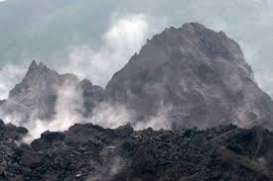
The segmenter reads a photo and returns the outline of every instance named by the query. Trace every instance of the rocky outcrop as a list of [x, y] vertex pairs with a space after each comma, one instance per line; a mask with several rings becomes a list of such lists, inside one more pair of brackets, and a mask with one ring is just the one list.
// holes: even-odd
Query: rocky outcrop
[[[23, 80], [12, 89], [7, 100], [0, 103], [1, 109], [2, 114], [9, 117], [12, 121], [20, 124], [26, 122], [38, 119], [43, 120], [47, 120], [49, 121], [54, 118], [56, 111], [56, 106], [58, 98], [62, 96], [64, 100], [66, 95], [68, 100], [71, 96], [75, 97], [79, 97], [79, 99], [83, 99], [83, 104], [80, 110], [77, 110], [85, 116], [89, 116], [92, 112], [92, 110], [95, 106], [97, 104], [104, 99], [104, 90], [97, 86], [92, 85], [91, 81], [85, 80], [79, 80], [76, 75], [70, 74], [60, 74], [55, 71], [50, 69], [42, 63], [38, 64], [34, 60], [30, 66]], [[71, 94], [78, 94], [76, 95], [69, 95]], [[71, 105], [74, 103], [70, 101]]]
[[[216, 32], [196, 23], [188, 23], [179, 28], [167, 28], [160, 34], [156, 35], [144, 45], [139, 54], [135, 54], [124, 68], [115, 74], [108, 84], [106, 90], [93, 84], [88, 80], [79, 80], [74, 74], [60, 74], [41, 63], [39, 64], [33, 61], [24, 79], [11, 90], [8, 100], [0, 101], [0, 114], [6, 116], [15, 123], [20, 123], [38, 119], [45, 120], [52, 120], [58, 111], [58, 100], [66, 100], [67, 102], [60, 106], [71, 104], [76, 105], [73, 113], [78, 112], [84, 117], [92, 117], [93, 110], [102, 102], [111, 105], [121, 105], [127, 108], [131, 118], [131, 124], [138, 129], [146, 127], [176, 129], [197, 127], [202, 128], [207, 128], [223, 124], [235, 124], [241, 127], [251, 127], [255, 125], [262, 125], [268, 128], [273, 128], [273, 103], [270, 97], [259, 88], [253, 79], [253, 72], [245, 61], [243, 54], [238, 44], [221, 32]], [[71, 96], [73, 100], [67, 101]], [[70, 94], [77, 94], [75, 97]]]
[[1, 134], [5, 129], [5, 134], [9, 139], [0, 139], [1, 153], [3, 153], [0, 159], [0, 180], [6, 181], [23, 180], [29, 181], [36, 180], [41, 180], [56, 181], [63, 180], [72, 181], [76, 180], [85, 181], [93, 180], [100, 181], [121, 181], [132, 180], [145, 181], [149, 180], [154, 181], [179, 181], [183, 180], [192, 181], [219, 180], [228, 180], [247, 181], [251, 180], [260, 181], [269, 181], [273, 179], [272, 174], [273, 134], [270, 132], [260, 127], [256, 127], [249, 130], [241, 129], [231, 125], [222, 126], [202, 131], [195, 129], [189, 129], [177, 131], [154, 131], [151, 129], [135, 132], [129, 124], [114, 130], [106, 129], [90, 124], [82, 125], [78, 124], [73, 126], [66, 132], [46, 132], [42, 134], [41, 138], [32, 142], [31, 145], [17, 144], [15, 140], [18, 140], [14, 133], [25, 133], [24, 128], [19, 128], [7, 126], [1, 123]]
[[13, 125], [9, 124], [4, 124], [4, 123], [0, 118], [0, 155], [1, 153], [0, 162], [0, 180], [12, 180], [8, 178], [12, 176], [16, 177], [16, 173], [20, 168], [19, 164], [13, 161], [18, 158], [16, 155], [16, 151], [18, 148], [19, 143], [22, 138], [27, 135], [28, 131], [28, 130], [22, 127], [17, 127]]
[[34, 118], [41, 119], [49, 119], [53, 116], [55, 111], [54, 109], [57, 98], [57, 90], [61, 82], [60, 75], [56, 72], [47, 68], [43, 63], [37, 64], [34, 60], [29, 68], [27, 73], [22, 82], [16, 85], [14, 89], [11, 90], [8, 99], [6, 103], [5, 111], [10, 115], [14, 115], [15, 119], [18, 117], [20, 122], [23, 121], [27, 121]]
[[245, 61], [243, 54], [238, 44], [233, 40], [228, 37], [222, 32], [216, 32], [205, 27], [197, 23], [188, 23], [179, 28], [168, 28], [160, 34], [156, 35], [144, 45], [139, 54], [134, 55], [126, 66], [114, 75], [112, 79], [107, 86], [107, 93], [112, 101], [117, 101], [125, 105], [137, 115], [134, 120], [145, 122], [149, 122], [151, 118], [157, 119], [159, 124], [163, 115], [169, 123], [169, 127], [173, 129], [189, 128], [193, 127], [206, 128], [222, 124], [228, 124], [232, 123], [244, 127], [250, 127], [254, 125], [261, 125], [272, 128], [273, 104], [271, 98], [260, 89], [253, 79], [253, 72], [249, 66]]
[[[253, 79], [252, 71], [245, 61], [239, 45], [221, 32], [212, 31], [197, 23], [189, 23], [180, 28], [168, 28], [162, 33], [153, 37], [142, 49], [139, 54], [134, 55], [126, 66], [115, 74], [105, 90], [98, 86], [93, 85], [89, 80], [79, 80], [74, 74], [60, 74], [50, 69], [43, 64], [33, 61], [24, 79], [11, 90], [7, 100], [0, 101], [0, 111], [7, 117], [11, 116], [13, 122], [18, 123], [30, 122], [38, 119], [50, 121], [55, 116], [57, 109], [73, 108], [75, 114], [79, 113], [84, 117], [92, 117], [92, 111], [102, 102], [108, 105], [125, 105], [132, 114], [132, 123], [115, 129], [107, 129], [91, 124], [77, 124], [62, 132], [44, 132], [40, 138], [27, 145], [22, 140], [28, 133], [27, 129], [0, 121], [0, 180], [7, 181], [31, 181], [35, 180], [52, 181], [64, 180], [69, 181], [160, 181], [205, 181], [209, 180], [264, 181], [273, 181], [273, 133], [262, 127], [272, 128], [273, 103], [270, 97], [260, 90]], [[132, 126], [137, 128], [146, 126], [171, 129], [156, 131], [150, 128], [139, 131], [134, 130]], [[250, 128], [245, 129], [237, 126]]]
[[87, 79], [83, 79], [79, 84], [82, 90], [83, 104], [84, 109], [83, 114], [85, 117], [89, 117], [92, 116], [93, 111], [96, 107], [98, 105], [105, 100], [105, 95], [104, 90], [102, 87], [94, 85], [88, 80]]

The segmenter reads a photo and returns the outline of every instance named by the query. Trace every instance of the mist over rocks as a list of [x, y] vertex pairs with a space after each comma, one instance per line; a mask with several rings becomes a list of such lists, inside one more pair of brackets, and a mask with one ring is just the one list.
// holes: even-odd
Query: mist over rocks
[[[222, 32], [216, 32], [196, 23], [188, 23], [179, 28], [167, 28], [160, 34], [156, 35], [144, 45], [141, 51], [133, 56], [125, 67], [114, 75], [106, 88], [94, 85], [88, 80], [81, 80], [72, 74], [59, 74], [42, 63], [32, 62], [24, 79], [11, 90], [7, 100], [0, 101], [1, 117], [16, 125], [6, 124], [0, 120], [0, 180], [6, 181], [39, 180], [57, 181], [61, 180], [72, 181], [76, 180], [85, 181], [183, 181], [227, 180], [250, 181], [269, 181], [273, 179], [273, 133], [267, 129], [272, 129], [273, 104], [271, 98], [262, 91], [255, 83], [252, 70], [245, 61], [239, 45]], [[31, 139], [25, 145], [25, 139], [30, 135]], [[17, 125], [26, 125], [25, 128]]]
[[273, 114], [273, 102], [270, 97], [259, 88], [255, 82], [253, 72], [245, 60], [239, 45], [223, 32], [216, 32], [196, 23], [187, 23], [179, 28], [170, 27], [148, 40], [139, 52], [132, 56], [127, 65], [115, 74], [105, 88], [93, 84], [88, 79], [80, 80], [75, 74], [59, 74], [42, 63], [32, 62], [23, 80], [14, 87], [10, 92], [8, 99], [0, 102], [0, 115], [7, 122], [26, 127], [30, 129], [31, 139], [39, 137], [41, 133], [47, 130], [56, 131], [63, 131], [77, 123], [93, 123], [106, 128], [115, 128], [130, 123], [136, 131], [151, 127], [156, 130], [165, 129], [179, 129], [196, 127], [203, 129], [225, 124], [234, 124], [240, 127], [249, 128], [257, 125], [261, 125], [269, 129], [273, 128], [272, 118]]
[[[50, 69], [42, 63], [37, 64], [37, 62], [33, 60], [22, 82], [18, 83], [10, 92], [7, 100], [2, 101], [1, 106], [2, 111], [5, 116], [14, 123], [20, 124], [31, 121], [40, 120], [49, 121], [55, 119], [60, 110], [57, 109], [68, 109], [74, 105], [81, 104], [79, 106], [75, 106], [71, 109], [79, 109], [74, 111], [79, 113], [79, 114], [88, 116], [92, 111], [92, 109], [96, 103], [100, 102], [103, 98], [103, 89], [98, 86], [93, 86], [91, 82], [87, 80], [79, 80], [77, 76], [72, 74], [60, 74], [55, 71]], [[71, 105], [64, 105], [66, 104], [73, 104]]]
[[[246, 62], [243, 54], [238, 44], [224, 33], [211, 30], [198, 23], [186, 23], [180, 28], [171, 27], [166, 29], [161, 33], [155, 36], [145, 44], [139, 53], [134, 55], [125, 67], [115, 74], [106, 87], [106, 91], [111, 100], [125, 104], [128, 108], [136, 113], [136, 125], [140, 122], [149, 123], [151, 118], [155, 118], [152, 125], [160, 124], [162, 117], [170, 123], [166, 126], [172, 129], [190, 128], [193, 127], [203, 128], [207, 128], [223, 124], [235, 124], [242, 127], [250, 127], [254, 125], [262, 125], [266, 127], [272, 128], [273, 104], [271, 98], [258, 87], [254, 80], [253, 72], [250, 67]], [[157, 118], [158, 111], [166, 113]]]
[[51, 118], [54, 114], [54, 108], [57, 97], [57, 89], [61, 79], [59, 75], [56, 71], [51, 70], [42, 63], [38, 64], [34, 60], [30, 66], [24, 78], [21, 83], [19, 83], [10, 91], [6, 106], [7, 106], [8, 111], [11, 111], [11, 114], [19, 114], [18, 117], [23, 122], [34, 118], [39, 119], [47, 119]]

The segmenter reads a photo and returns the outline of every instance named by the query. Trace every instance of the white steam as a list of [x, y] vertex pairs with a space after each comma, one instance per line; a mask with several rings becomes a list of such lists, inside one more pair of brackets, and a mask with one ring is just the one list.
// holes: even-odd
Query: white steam
[[66, 81], [58, 90], [58, 96], [55, 108], [56, 114], [53, 120], [33, 120], [26, 123], [25, 127], [29, 129], [29, 135], [25, 138], [24, 142], [30, 142], [34, 139], [35, 139], [39, 138], [42, 133], [46, 131], [64, 131], [76, 123], [77, 123], [81, 122], [83, 118], [82, 117], [79, 111], [83, 109], [82, 89], [81, 91], [81, 89], [77, 87], [76, 83], [72, 81]]
[[[71, 47], [72, 51], [69, 55], [69, 63], [60, 71], [73, 72], [81, 77], [89, 77], [94, 84], [105, 85], [114, 73], [124, 66], [132, 55], [139, 50], [146, 40], [147, 33], [149, 28], [148, 23], [148, 18], [141, 14], [130, 14], [132, 15], [121, 16], [117, 15], [113, 16], [112, 23], [108, 31], [104, 34], [103, 39], [104, 44], [98, 51], [84, 45]], [[116, 128], [125, 124], [131, 121], [132, 113], [122, 105], [106, 103], [102, 103], [96, 107], [91, 118], [85, 119], [82, 117], [80, 111], [84, 109], [82, 94], [82, 91], [72, 82], [66, 82], [64, 85], [58, 88], [58, 97], [55, 109], [56, 114], [53, 120], [39, 120], [35, 115], [28, 121], [24, 123], [20, 122], [16, 117], [20, 116], [20, 114], [6, 115], [2, 117], [8, 122], [28, 128], [29, 134], [24, 141], [29, 142], [40, 137], [41, 133], [48, 131], [64, 131], [76, 123], [92, 123], [107, 128]], [[9, 90], [17, 83], [22, 76], [21, 69], [14, 67], [7, 67], [0, 72], [0, 82], [1, 97], [6, 98]]]
[[[101, 163], [95, 168], [99, 168], [94, 172], [90, 174], [86, 181], [108, 180], [111, 180], [122, 171], [123, 167], [124, 169], [128, 163], [128, 161], [120, 156], [120, 155], [116, 153], [116, 146], [110, 145], [106, 147], [99, 153], [101, 159]], [[91, 162], [93, 162], [92, 159]]]
[[169, 105], [170, 106], [163, 105], [163, 103], [161, 103], [161, 105], [156, 115], [155, 116], [151, 116], [148, 121], [142, 122], [137, 122], [135, 126], [134, 124], [134, 129], [137, 130], [143, 130], [149, 128], [153, 128], [154, 130], [167, 129], [171, 129], [171, 124], [169, 120], [168, 116], [173, 107]]
[[94, 109], [94, 114], [89, 122], [90, 122], [94, 124], [99, 125], [105, 128], [109, 128], [114, 129], [126, 124], [129, 123], [132, 117], [132, 112], [130, 112], [125, 106], [118, 104], [102, 103]]
[[112, 19], [112, 23], [109, 29], [103, 36], [103, 45], [97, 50], [92, 49], [86, 45], [76, 46], [71, 47], [71, 52], [69, 56], [68, 65], [63, 68], [62, 72], [72, 72], [82, 77], [88, 77], [94, 84], [104, 86], [109, 81], [113, 74], [124, 66], [132, 55], [136, 52], [140, 50], [141, 47], [145, 42], [149, 28], [148, 23], [148, 18], [141, 14], [133, 14], [131, 15], [121, 16], [115, 15]]
[[101, 169], [100, 167], [98, 173], [96, 173], [92, 176], [89, 176], [86, 181], [94, 181], [105, 180], [109, 180], [121, 172], [124, 167], [126, 166], [125, 163], [126, 163], [124, 159], [119, 156], [115, 156], [113, 155], [112, 154], [113, 158], [108, 158], [109, 156], [107, 158], [109, 159], [104, 160], [104, 165], [101, 165]]

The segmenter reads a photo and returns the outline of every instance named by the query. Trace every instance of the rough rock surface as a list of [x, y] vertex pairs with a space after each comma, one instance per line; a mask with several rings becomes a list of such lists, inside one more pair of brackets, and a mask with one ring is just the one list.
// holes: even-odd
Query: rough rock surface
[[0, 180], [7, 181], [31, 181], [35, 180], [48, 181], [108, 181], [183, 181], [235, 180], [238, 181], [247, 181], [251, 180], [260, 181], [269, 181], [273, 179], [272, 174], [273, 134], [263, 128], [257, 127], [247, 130], [242, 129], [229, 125], [201, 131], [194, 129], [189, 129], [177, 131], [153, 131], [152, 129], [136, 132], [128, 125], [114, 130], [106, 129], [89, 124], [85, 125], [75, 125], [65, 132], [45, 132], [40, 139], [34, 141], [29, 145], [21, 145], [15, 144], [19, 137], [15, 133], [25, 133], [25, 129], [21, 128], [6, 126], [1, 122], [1, 126], [0, 133], [6, 135], [5, 139], [0, 139], [1, 152], [0, 169]]
[[[124, 68], [115, 74], [108, 84], [105, 90], [87, 80], [80, 81], [74, 74], [66, 74], [62, 75], [40, 63], [33, 62], [22, 82], [18, 84], [10, 92], [9, 98], [5, 101], [0, 101], [0, 112], [4, 116], [8, 115], [14, 123], [19, 123], [37, 119], [48, 120], [54, 118], [56, 111], [56, 105], [60, 96], [70, 95], [69, 90], [76, 94], [68, 104], [73, 104], [73, 100], [81, 104], [76, 108], [84, 117], [91, 117], [95, 107], [106, 99], [115, 104], [127, 107], [133, 120], [132, 125], [141, 128], [147, 125], [157, 128], [179, 129], [196, 127], [201, 128], [207, 128], [223, 124], [235, 124], [242, 127], [250, 127], [254, 125], [261, 125], [273, 129], [273, 100], [259, 88], [253, 79], [253, 72], [244, 59], [243, 54], [238, 44], [221, 32], [216, 32], [196, 23], [188, 23], [179, 28], [168, 28], [160, 34], [156, 35], [144, 45], [139, 54], [135, 54]], [[71, 97], [61, 97], [66, 100]]]
[[[79, 94], [72, 97], [72, 98], [77, 96], [79, 97], [83, 97], [83, 106], [84, 110], [80, 110], [85, 116], [89, 116], [92, 112], [93, 107], [99, 102], [103, 100], [104, 96], [103, 89], [97, 86], [92, 85], [91, 81], [85, 80], [80, 81], [75, 75], [71, 74], [60, 74], [55, 71], [50, 69], [42, 63], [38, 64], [34, 60], [30, 66], [24, 78], [21, 83], [17, 84], [14, 89], [11, 90], [9, 96], [7, 100], [0, 103], [2, 114], [9, 116], [12, 121], [15, 122], [20, 123], [38, 119], [45, 120], [49, 120], [53, 118], [56, 112], [56, 104], [58, 97], [63, 96], [63, 99], [69, 99], [70, 94]], [[67, 93], [68, 97], [64, 97]], [[65, 91], [70, 91], [68, 93]]]
[[0, 161], [0, 180], [11, 180], [10, 177], [16, 177], [16, 173], [15, 173], [19, 168], [20, 170], [20, 165], [15, 162], [17, 158], [16, 153], [16, 149], [18, 148], [18, 144], [21, 138], [27, 134], [28, 133], [27, 129], [21, 127], [17, 127], [11, 124], [5, 125], [3, 121], [0, 118], [0, 156], [1, 154]]
[[260, 89], [253, 79], [253, 74], [251, 69], [246, 63], [242, 52], [238, 44], [227, 36], [222, 32], [216, 32], [205, 27], [197, 23], [188, 23], [179, 28], [169, 28], [160, 34], [156, 35], [144, 45], [139, 54], [135, 54], [124, 68], [115, 74], [109, 83], [106, 90], [109, 95], [110, 99], [126, 104], [128, 108], [136, 112], [137, 116], [135, 120], [149, 121], [150, 117], [154, 117], [159, 113], [165, 113], [171, 128], [177, 128], [194, 127], [205, 128], [215, 126], [221, 124], [227, 124], [232, 123], [240, 126], [247, 127], [259, 124], [272, 128], [273, 104], [271, 98]]
[[[155, 123], [169, 125], [172, 130], [163, 130], [155, 131], [151, 129], [136, 131], [129, 125], [114, 129], [106, 129], [90, 124], [77, 124], [64, 132], [44, 132], [39, 139], [35, 140], [29, 145], [24, 144], [21, 140], [29, 132], [24, 128], [5, 124], [0, 119], [0, 180], [7, 181], [129, 181], [209, 181], [213, 180], [260, 181], [273, 181], [273, 133], [259, 126], [252, 125], [261, 125], [272, 129], [272, 100], [262, 91], [258, 87], [253, 80], [252, 71], [245, 61], [239, 46], [222, 32], [217, 33], [199, 24], [189, 23], [180, 28], [170, 28], [148, 41], [139, 54], [135, 55], [123, 69], [114, 75], [113, 79], [109, 83], [105, 91], [87, 80], [80, 81], [77, 77], [71, 74], [61, 75], [42, 64], [32, 63], [26, 76], [10, 93], [9, 98], [0, 102], [1, 110], [15, 117], [19, 116], [22, 121], [30, 121], [36, 118], [47, 120], [54, 116], [57, 102], [61, 94], [71, 89], [80, 90], [80, 94], [83, 98], [83, 110], [77, 110], [85, 116], [89, 116], [98, 103], [105, 101], [124, 104], [137, 115], [131, 125], [148, 122], [152, 116]], [[231, 123], [251, 128], [245, 129], [229, 124]], [[200, 130], [192, 127], [205, 128]]]

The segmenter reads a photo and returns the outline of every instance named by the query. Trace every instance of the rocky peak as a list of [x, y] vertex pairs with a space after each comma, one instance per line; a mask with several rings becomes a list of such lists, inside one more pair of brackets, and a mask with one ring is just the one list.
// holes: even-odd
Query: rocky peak
[[29, 68], [29, 72], [33, 70], [34, 70], [41, 69], [39, 70], [44, 69], [49, 70], [49, 69], [46, 65], [41, 62], [38, 64], [36, 60], [33, 60], [30, 65]]
[[33, 60], [30, 65], [29, 67], [29, 71], [32, 70], [34, 70], [38, 68], [38, 65], [36, 61], [37, 60]]
[[[210, 61], [221, 58], [227, 61], [232, 61], [237, 64], [242, 64], [248, 76], [252, 75], [252, 71], [250, 67], [245, 63], [242, 51], [239, 45], [233, 40], [226, 36], [226, 35], [223, 31], [217, 32], [213, 31], [198, 23], [185, 23], [182, 27], [178, 28], [171, 27], [166, 29], [161, 33], [156, 35], [150, 40], [144, 46], [141, 50], [138, 57], [141, 56], [146, 56], [158, 52], [158, 58], [155, 62], [152, 57], [147, 60], [149, 63], [147, 68], [168, 62], [177, 60], [178, 56], [182, 56], [186, 58], [188, 56], [197, 59], [201, 57], [206, 58]], [[136, 56], [131, 59], [133, 60]], [[162, 57], [165, 55], [166, 57]]]
[[47, 80], [50, 76], [50, 78], [54, 78], [58, 76], [58, 74], [57, 72], [50, 69], [45, 65], [41, 62], [39, 64], [34, 60], [29, 67], [25, 77], [23, 80], [24, 81], [30, 83], [34, 83], [33, 81], [36, 81], [35, 83], [39, 83], [37, 81], [40, 81], [44, 80], [44, 78], [46, 78], [45, 80]]
[[29, 67], [27, 72], [21, 83], [17, 84], [14, 89], [11, 90], [9, 95], [9, 99], [17, 99], [18, 95], [22, 94], [26, 94], [26, 92], [38, 91], [39, 89], [43, 94], [45, 90], [48, 90], [44, 88], [48, 86], [52, 88], [54, 88], [50, 86], [54, 84], [58, 84], [58, 80], [60, 75], [55, 71], [50, 69], [45, 65], [42, 63], [36, 64], [38, 63], [34, 60]]
[[[96, 104], [102, 100], [103, 93], [103, 89], [97, 86], [93, 86], [91, 82], [86, 80], [82, 82], [76, 75], [67, 73], [65, 74], [60, 74], [53, 70], [49, 68], [43, 63], [38, 63], [34, 60], [30, 65], [28, 70], [23, 80], [19, 83], [10, 91], [8, 100], [4, 101], [0, 104], [1, 105], [0, 110], [4, 114], [20, 120], [13, 120], [19, 122], [26, 122], [30, 121], [34, 119], [51, 120], [56, 113], [55, 108], [59, 94], [62, 94], [62, 89], [72, 89], [73, 92], [75, 88], [75, 93], [80, 95], [75, 95], [75, 99], [79, 98], [83, 97], [84, 103], [86, 110], [81, 110], [85, 115], [89, 115], [92, 111]], [[74, 99], [70, 95], [69, 99]]]
[[162, 116], [166, 118], [172, 128], [194, 127], [205, 128], [221, 124], [225, 124], [232, 123], [241, 126], [250, 126], [254, 124], [264, 124], [266, 122], [272, 125], [273, 111], [273, 103], [270, 97], [263, 92], [256, 84], [253, 80], [252, 70], [245, 60], [240, 46], [223, 32], [218, 32], [211, 30], [200, 24], [196, 23], [186, 23], [182, 27], [178, 28], [171, 27], [166, 29], [161, 33], [155, 36], [144, 45], [139, 54], [134, 55], [125, 67], [115, 74], [107, 86], [107, 91], [111, 98], [125, 104], [138, 115], [135, 119], [150, 122], [151, 120], [161, 122]]

